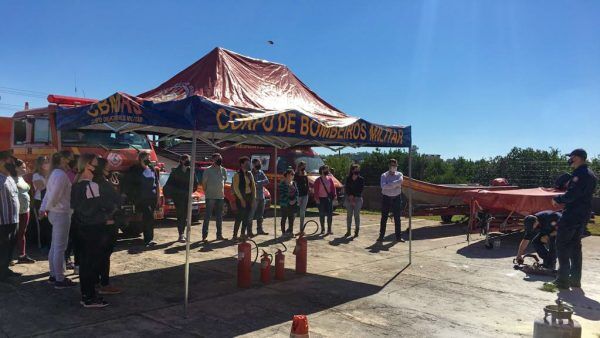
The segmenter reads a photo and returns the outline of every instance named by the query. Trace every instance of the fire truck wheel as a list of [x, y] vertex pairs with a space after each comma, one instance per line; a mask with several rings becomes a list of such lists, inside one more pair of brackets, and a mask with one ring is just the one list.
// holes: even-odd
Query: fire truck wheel
[[446, 224], [451, 223], [452, 223], [452, 221], [453, 215], [442, 215], [441, 217], [442, 223]]

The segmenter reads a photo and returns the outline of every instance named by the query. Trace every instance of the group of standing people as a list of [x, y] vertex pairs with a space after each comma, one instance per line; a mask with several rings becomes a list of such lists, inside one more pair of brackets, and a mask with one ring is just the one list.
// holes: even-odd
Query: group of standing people
[[[74, 274], [78, 274], [81, 288], [81, 304], [87, 308], [105, 307], [109, 304], [99, 295], [119, 294], [122, 290], [110, 284], [110, 260], [117, 238], [117, 224], [124, 215], [121, 209], [122, 198], [127, 196], [144, 216], [144, 241], [147, 246], [153, 246], [154, 211], [158, 202], [158, 183], [156, 173], [150, 163], [148, 153], [140, 153], [137, 162], [124, 177], [121, 194], [108, 180], [110, 174], [107, 160], [92, 154], [82, 154], [77, 157], [67, 150], [52, 154], [50, 161], [43, 156], [36, 160], [31, 181], [33, 188], [24, 180], [27, 170], [25, 163], [13, 156], [11, 151], [0, 152], [0, 280], [20, 275], [10, 269], [15, 247], [18, 246], [17, 265], [36, 262], [26, 254], [25, 239], [30, 212], [40, 225], [37, 236], [44, 237], [44, 224], [48, 224], [51, 233], [45, 244], [49, 244], [48, 257], [49, 276], [48, 281], [56, 290], [78, 286], [75, 282], [66, 276], [67, 265], [72, 251], [75, 257]], [[32, 195], [34, 203], [29, 203]]]

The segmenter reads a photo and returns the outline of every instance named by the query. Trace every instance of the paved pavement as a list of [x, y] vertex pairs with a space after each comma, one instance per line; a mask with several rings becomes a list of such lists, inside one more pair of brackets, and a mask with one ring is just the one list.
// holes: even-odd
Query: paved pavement
[[[462, 225], [443, 225], [429, 220], [414, 220], [412, 265], [408, 267], [408, 243], [387, 242], [376, 244], [378, 216], [364, 215], [360, 238], [343, 239], [345, 217], [335, 216], [334, 235], [327, 237], [313, 236], [308, 243], [308, 275], [300, 276], [294, 273], [293, 240], [285, 242], [289, 249], [286, 255], [286, 280], [262, 286], [259, 281], [259, 264], [254, 265], [252, 288], [245, 290], [236, 288], [236, 247], [230, 242], [212, 242], [207, 245], [193, 244], [191, 252], [190, 305], [187, 319], [183, 315], [183, 285], [185, 246], [175, 242], [177, 231], [172, 223], [164, 223], [155, 232], [159, 245], [149, 250], [142, 247], [140, 239], [121, 239], [112, 260], [113, 284], [124, 288], [124, 294], [106, 297], [110, 304], [106, 309], [81, 309], [78, 289], [55, 290], [47, 284], [47, 262], [42, 260], [33, 265], [19, 265], [14, 268], [25, 275], [9, 284], [0, 284], [0, 336], [139, 336], [184, 337], [191, 336], [224, 337], [238, 336], [267, 337], [289, 336], [292, 315], [308, 314], [311, 337], [377, 336], [438, 337], [494, 337], [531, 336], [534, 320], [542, 315], [542, 307], [553, 302], [558, 295], [538, 290], [545, 278], [525, 275], [512, 269], [512, 259], [519, 239], [515, 236], [504, 238], [499, 249], [486, 250], [480, 242], [467, 243]], [[600, 236], [584, 239], [584, 273], [583, 288], [561, 293], [562, 298], [573, 303], [585, 336], [597, 337], [600, 331]], [[281, 247], [270, 235], [255, 238], [262, 249], [272, 252]], [[231, 236], [232, 221], [225, 222], [225, 235]], [[193, 226], [193, 240], [198, 240], [200, 228]], [[213, 228], [209, 239], [214, 238]]]

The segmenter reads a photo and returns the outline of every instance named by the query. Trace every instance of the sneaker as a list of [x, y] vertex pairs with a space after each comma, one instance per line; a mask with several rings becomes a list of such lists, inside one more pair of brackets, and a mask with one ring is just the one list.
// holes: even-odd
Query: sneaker
[[54, 288], [57, 289], [63, 289], [75, 287], [77, 286], [77, 283], [74, 282], [67, 278], [66, 278], [62, 281], [56, 281], [54, 285]]
[[12, 267], [16, 265], [16, 262], [12, 260], [10, 260], [9, 265], [9, 267]]
[[327, 235], [333, 235], [333, 233], [330, 229], [327, 233]]
[[178, 242], [183, 243], [187, 242], [186, 241], [186, 239], [185, 235], [181, 234], [180, 236], [179, 234]]
[[103, 286], [98, 289], [98, 294], [103, 295], [113, 295], [122, 293], [122, 290], [119, 288], [109, 285], [105, 286]]
[[354, 234], [355, 239], [356, 238], [359, 237], [359, 233], [357, 230]]
[[351, 232], [349, 231], [347, 231], [344, 236], [345, 237], [350, 237], [351, 236]]
[[75, 275], [79, 275], [80, 273], [80, 267], [76, 265], [73, 270], [74, 270], [73, 274]]
[[397, 237], [396, 240], [398, 242], [403, 243], [406, 241], [401, 237]]
[[381, 235], [379, 238], [378, 236], [377, 242], [383, 242], [383, 238], [384, 239]]
[[82, 299], [80, 303], [84, 308], [102, 308], [108, 306], [109, 304], [101, 298], [97, 297], [98, 298], [90, 299]]
[[326, 229], [322, 228], [320, 233], [321, 235], [325, 234], [325, 230]]
[[48, 279], [47, 283], [53, 285], [54, 285], [56, 281], [55, 277], [51, 276]]
[[149, 242], [144, 245], [147, 247], [147, 248], [156, 246], [157, 244], [156, 242], [152, 241]]
[[235, 236], [232, 236], [232, 241], [237, 241], [238, 240], [238, 236], [237, 235], [233, 235]]
[[226, 241], [227, 239], [228, 238], [223, 238], [225, 237], [219, 235], [219, 236], [216, 237], [216, 239], [222, 241]]
[[26, 255], [24, 256], [20, 256], [18, 259], [17, 264], [32, 264], [36, 262], [35, 260]]
[[74, 270], [75, 266], [73, 262], [69, 260], [67, 261], [66, 262], [66, 269], [69, 270]]

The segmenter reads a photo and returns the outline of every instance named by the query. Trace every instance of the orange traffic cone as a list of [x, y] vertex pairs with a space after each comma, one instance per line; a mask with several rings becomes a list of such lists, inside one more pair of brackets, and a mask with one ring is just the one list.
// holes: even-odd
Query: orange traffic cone
[[309, 329], [308, 320], [306, 316], [304, 315], [294, 315], [290, 337], [295, 338], [308, 338], [309, 336]]

